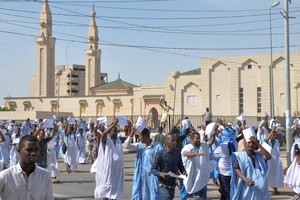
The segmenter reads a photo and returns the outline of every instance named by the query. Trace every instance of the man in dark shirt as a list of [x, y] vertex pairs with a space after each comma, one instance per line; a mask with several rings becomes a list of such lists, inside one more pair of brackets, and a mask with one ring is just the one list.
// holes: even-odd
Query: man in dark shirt
[[184, 167], [182, 162], [181, 155], [178, 149], [176, 149], [176, 138], [177, 137], [172, 134], [167, 134], [165, 137], [165, 142], [166, 148], [158, 152], [156, 156], [155, 160], [152, 166], [151, 172], [156, 176], [158, 176], [159, 184], [159, 191], [164, 200], [171, 200], [174, 198], [176, 182], [176, 179], [172, 177], [168, 174], [168, 172], [172, 172], [177, 175], [179, 170], [181, 174], [186, 174]]
[[54, 136], [57, 130], [57, 125], [54, 125], [54, 127], [50, 136], [46, 137], [45, 130], [42, 128], [39, 129], [35, 134], [39, 142], [39, 154], [36, 160], [36, 165], [46, 169], [47, 167], [47, 144]]

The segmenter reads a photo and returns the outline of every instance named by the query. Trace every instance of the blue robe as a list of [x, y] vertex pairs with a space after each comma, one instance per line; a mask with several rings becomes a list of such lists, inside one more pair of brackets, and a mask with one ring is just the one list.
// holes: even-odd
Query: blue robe
[[132, 191], [132, 200], [149, 200], [160, 199], [159, 197], [158, 186], [158, 178], [151, 173], [151, 168], [155, 158], [156, 153], [163, 148], [160, 144], [156, 145], [156, 146], [152, 143], [150, 148], [147, 148], [145, 144], [139, 142], [137, 147], [138, 147], [136, 156], [133, 182]]
[[211, 171], [210, 175], [213, 181], [213, 184], [216, 184], [217, 182], [218, 177], [219, 179], [219, 173], [217, 167], [219, 158], [218, 160], [218, 158], [214, 158], [213, 155], [214, 150], [218, 147], [221, 141], [220, 141], [219, 137], [216, 137], [213, 144], [209, 148], [209, 153], [213, 159], [212, 161], [213, 161], [216, 167]]
[[[250, 158], [245, 151], [243, 152], [236, 152], [232, 153], [232, 163], [231, 161], [232, 166], [231, 191], [230, 196], [231, 200], [239, 200], [243, 199], [252, 200], [266, 200], [270, 199], [269, 194], [266, 174], [267, 172], [267, 166], [264, 158], [262, 152], [256, 152], [255, 159], [255, 168]], [[238, 161], [241, 172], [248, 178], [255, 182], [255, 186], [250, 186], [245, 183], [242, 179], [237, 176], [235, 169], [235, 163], [236, 159]]]

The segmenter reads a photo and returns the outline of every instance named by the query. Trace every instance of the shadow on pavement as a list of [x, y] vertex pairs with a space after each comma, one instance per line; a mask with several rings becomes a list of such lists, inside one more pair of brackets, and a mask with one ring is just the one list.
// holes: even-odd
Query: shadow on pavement
[[94, 199], [94, 196], [77, 196], [75, 197], [56, 197], [53, 199], [58, 200], [64, 200], [69, 199], [67, 200], [74, 199], [81, 199], [79, 200], [83, 199], [82, 200], [90, 199]]

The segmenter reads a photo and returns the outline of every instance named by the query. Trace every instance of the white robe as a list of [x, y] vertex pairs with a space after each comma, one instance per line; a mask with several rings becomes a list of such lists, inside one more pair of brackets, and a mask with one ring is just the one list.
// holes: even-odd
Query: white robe
[[[268, 183], [269, 187], [279, 188], [283, 188], [284, 186], [284, 182], [283, 184], [284, 179], [282, 162], [280, 156], [280, 152], [279, 147], [280, 145], [278, 140], [275, 140], [275, 142], [274, 146], [271, 150], [271, 159], [267, 161], [268, 168], [267, 175]], [[270, 140], [268, 144], [272, 147], [272, 144]]]
[[80, 163], [81, 164], [86, 162], [86, 157], [85, 140], [85, 135], [83, 135], [77, 134], [76, 141], [77, 139], [77, 143], [78, 147], [77, 145], [76, 159], [77, 163]]
[[19, 144], [20, 138], [22, 137], [21, 135], [18, 137], [17, 138], [15, 134], [13, 134], [12, 137], [12, 143], [13, 145], [10, 150], [10, 166], [12, 166], [16, 165], [19, 161], [20, 157], [18, 151], [17, 153], [17, 148]]
[[5, 156], [4, 149], [5, 151], [5, 146], [4, 142], [0, 142], [0, 171], [2, 171], [5, 163]]
[[263, 124], [265, 123], [264, 120], [262, 120], [259, 125], [258, 128], [257, 134], [257, 138], [259, 141], [261, 145], [263, 143], [265, 138], [267, 138], [269, 134], [269, 130], [264, 127]]
[[10, 138], [10, 133], [5, 129], [1, 129], [3, 130], [0, 130], [4, 136], [5, 138], [5, 140], [2, 144], [1, 142], [2, 147], [1, 151], [4, 157], [3, 156], [4, 165], [9, 165], [10, 155], [10, 153], [11, 145], [9, 144], [11, 139]]
[[286, 182], [287, 186], [293, 189], [295, 193], [300, 194], [300, 166], [297, 162], [295, 157], [294, 160], [288, 169], [286, 175], [284, 182], [285, 184]]
[[96, 172], [95, 176], [96, 182], [96, 186], [94, 194], [96, 199], [108, 198], [109, 199], [123, 199], [124, 181], [124, 168], [123, 153], [122, 146], [121, 142], [119, 138], [116, 139], [116, 146], [113, 141], [110, 137], [107, 137], [106, 144], [103, 143], [101, 138], [98, 152], [97, 163], [95, 160]]
[[76, 169], [77, 168], [76, 155], [76, 149], [75, 136], [76, 135], [72, 134], [67, 135], [69, 136], [65, 135], [64, 142], [66, 143], [67, 149], [67, 150], [64, 156], [64, 162], [70, 165], [70, 168], [72, 171]]
[[[289, 187], [293, 189], [295, 193], [300, 194], [300, 164], [298, 164], [296, 160], [296, 156], [294, 154], [294, 147], [296, 143], [294, 143], [292, 149], [292, 154], [291, 159], [293, 159], [293, 161], [291, 165], [289, 167], [286, 173], [286, 176], [284, 182]], [[300, 146], [299, 142], [298, 145], [299, 146]]]
[[56, 137], [57, 137], [56, 135], [53, 139], [48, 142], [47, 147], [47, 164], [48, 162], [47, 169], [48, 171], [51, 175], [51, 177], [59, 177], [60, 175], [58, 168], [58, 161], [55, 154], [54, 148], [56, 144]]
[[[204, 188], [207, 184], [210, 178], [211, 165], [210, 158], [208, 150], [208, 145], [205, 143], [201, 143], [200, 148], [199, 146], [199, 151], [191, 144], [184, 146], [181, 152], [181, 153], [183, 164], [185, 168], [188, 175], [186, 176], [188, 177], [183, 180], [183, 183], [187, 192], [187, 193], [191, 194], [199, 191]], [[197, 156], [190, 158], [188, 158], [185, 154], [185, 152], [203, 152], [207, 154], [204, 156]]]

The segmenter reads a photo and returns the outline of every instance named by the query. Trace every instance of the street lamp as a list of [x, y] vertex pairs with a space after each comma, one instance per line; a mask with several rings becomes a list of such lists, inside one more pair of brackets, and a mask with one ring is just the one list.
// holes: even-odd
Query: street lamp
[[58, 77], [57, 90], [57, 120], [59, 116], [59, 105], [60, 107], [59, 102], [59, 98], [60, 94], [59, 96], [60, 90], [60, 77], [62, 74], [62, 70], [60, 70], [56, 73], [57, 79]]
[[270, 113], [273, 118], [275, 116], [274, 105], [274, 94], [273, 71], [273, 61], [272, 44], [272, 19], [271, 14], [272, 8], [273, 8], [279, 5], [280, 3], [281, 2], [277, 1], [272, 4], [272, 5], [269, 9], [269, 16], [270, 28], [269, 26], [270, 34], [270, 60], [271, 58], [270, 67], [270, 109], [271, 113]]
[[296, 119], [298, 116], [298, 93], [299, 83], [295, 83], [297, 84], [294, 84], [294, 88], [296, 89]]
[[285, 19], [285, 55], [286, 65], [285, 69], [286, 83], [286, 110], [285, 114], [286, 124], [286, 152], [287, 166], [290, 166], [291, 162], [291, 146], [292, 142], [291, 123], [291, 112], [290, 114], [291, 108], [291, 102], [290, 97], [291, 99], [290, 90], [290, 52], [289, 33], [289, 17], [290, 19], [289, 12], [289, 3], [291, 3], [291, 1], [289, 0], [285, 0], [285, 9], [283, 14], [282, 14]]
[[175, 105], [176, 94], [177, 80], [180, 76], [180, 72], [176, 70], [175, 69], [172, 73], [172, 76], [175, 80], [174, 90], [173, 105], [173, 115], [172, 122], [174, 126], [175, 122], [174, 124], [175, 121], [175, 107], [176, 103]]

